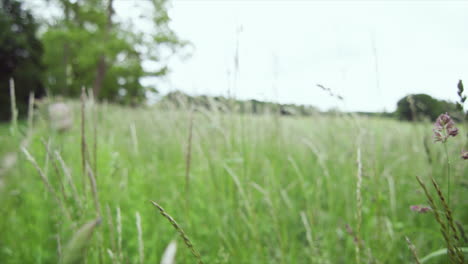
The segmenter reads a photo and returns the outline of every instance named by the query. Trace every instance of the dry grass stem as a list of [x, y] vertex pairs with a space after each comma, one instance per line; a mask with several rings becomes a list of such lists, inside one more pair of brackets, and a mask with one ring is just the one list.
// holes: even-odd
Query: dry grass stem
[[111, 212], [111, 210], [108, 204], [106, 204], [106, 211], [107, 221], [109, 232], [109, 233], [112, 249], [115, 252], [117, 249], [115, 237], [115, 227], [113, 222], [113, 218]]
[[304, 227], [306, 231], [306, 238], [308, 243], [311, 250], [311, 254], [309, 254], [313, 260], [313, 256], [318, 257], [319, 257], [320, 253], [319, 250], [313, 240], [312, 234], [312, 230], [306, 214], [304, 211], [301, 211], [300, 213], [301, 219], [303, 223]]
[[160, 205], [153, 201], [151, 201], [151, 202], [159, 211], [161, 215], [167, 219], [180, 235], [186, 245], [197, 260], [197, 264], [203, 264], [203, 262], [199, 253], [195, 248], [190, 240], [184, 231], [176, 221], [163, 209]]
[[31, 92], [29, 96], [28, 113], [28, 127], [27, 138], [31, 138], [33, 132], [33, 128], [34, 110], [34, 92]]
[[435, 203], [427, 188], [420, 178], [417, 175], [416, 178], [418, 182], [422, 188], [426, 196], [434, 214], [434, 216], [436, 220], [439, 224], [441, 228], [441, 232], [444, 239], [446, 241], [449, 258], [450, 258], [452, 262], [456, 263], [457, 259], [457, 255], [453, 247], [451, 239], [449, 235], [448, 228], [447, 226], [442, 220]]
[[15, 87], [14, 81], [11, 77], [10, 82], [10, 95], [11, 113], [11, 128], [13, 133], [15, 134], [17, 130], [18, 111], [16, 106]]
[[461, 252], [457, 245], [461, 241], [454, 223], [452, 212], [439, 186], [433, 177], [431, 177], [431, 180], [433, 185], [437, 192], [437, 194], [444, 208], [445, 216], [447, 220], [448, 224], [448, 228], [447, 231], [451, 231], [453, 232], [448, 232], [449, 239], [453, 238], [455, 241], [454, 250], [457, 256], [457, 257], [460, 261], [460, 263], [464, 263], [464, 256], [463, 252]]
[[106, 250], [109, 256], [109, 257], [111, 260], [113, 264], [117, 264], [118, 262], [114, 254], [111, 249], [108, 249]]
[[27, 150], [26, 148], [22, 148], [22, 151], [27, 159], [27, 160], [31, 162], [38, 172], [44, 184], [48, 190], [54, 197], [56, 200], [57, 196], [54, 190], [48, 180], [48, 179], [42, 170], [39, 166], [34, 158]]
[[133, 123], [131, 124], [130, 125], [130, 130], [132, 142], [134, 153], [137, 154], [139, 153], [138, 139], [136, 129], [136, 127], [134, 123]]
[[[356, 197], [357, 205], [357, 218], [356, 237], [358, 242], [360, 241], [360, 236], [362, 220], [362, 197], [361, 193], [362, 181], [362, 170], [361, 151], [359, 147], [358, 146], [357, 153], [357, 163], [358, 167], [357, 174]], [[360, 263], [360, 243], [356, 243], [355, 242], [356, 259], [357, 263]]]
[[433, 177], [431, 177], [431, 181], [437, 192], [437, 194], [444, 208], [445, 215], [447, 220], [448, 220], [448, 225], [453, 233], [453, 236], [458, 243], [460, 240], [460, 238], [458, 236], [453, 219], [452, 213], [450, 208], [447, 203], [443, 194], [439, 186]]
[[123, 261], [122, 242], [122, 223], [121, 212], [120, 207], [117, 207], [116, 212], [117, 231], [117, 236], [118, 242], [117, 240], [118, 256], [119, 262], [121, 262]]
[[22, 151], [26, 157], [29, 162], [34, 166], [43, 182], [46, 187], [46, 188], [60, 207], [67, 218], [68, 220], [72, 221], [71, 215], [70, 214], [64, 205], [61, 199], [60, 199], [41, 168], [39, 166], [34, 158], [27, 150], [26, 148], [22, 148]]
[[57, 247], [57, 251], [58, 259], [62, 259], [62, 249], [60, 235], [58, 234], [56, 235]]
[[55, 158], [60, 164], [64, 175], [67, 181], [70, 186], [72, 191], [72, 195], [79, 208], [82, 208], [82, 204], [81, 199], [78, 193], [77, 189], [75, 185], [69, 169], [65, 163], [61, 155], [58, 151], [54, 151], [55, 157]]
[[467, 237], [464, 229], [462, 224], [459, 222], [457, 221], [455, 222], [457, 226], [460, 233], [461, 237], [465, 243], [468, 243], [468, 237]]
[[143, 234], [142, 230], [141, 217], [139, 213], [140, 212], [136, 212], [136, 224], [138, 240], [138, 247], [139, 259], [139, 263], [142, 264], [144, 263], [144, 249]]
[[405, 239], [407, 243], [410, 250], [411, 251], [414, 258], [416, 264], [420, 264], [421, 263], [419, 259], [418, 255], [416, 251], [416, 248], [409, 239], [409, 238], [405, 236]]
[[301, 219], [304, 225], [306, 232], [306, 238], [308, 242], [311, 247], [313, 246], [312, 234], [311, 229], [309, 223], [307, 219], [307, 217], [304, 211], [301, 211], [300, 213]]
[[60, 263], [63, 264], [70, 264], [83, 263], [86, 254], [85, 253], [94, 232], [94, 230], [100, 223], [102, 219], [98, 218], [94, 220], [89, 222], [84, 225], [74, 234], [72, 238], [68, 243], [63, 252], [63, 257]]
[[62, 178], [63, 178], [61, 173], [58, 167], [57, 162], [52, 155], [50, 148], [50, 145], [46, 143], [44, 139], [40, 139], [43, 144], [45, 148], [47, 155], [52, 161], [52, 165], [57, 175], [57, 179], [59, 183], [60, 187], [60, 190], [64, 201], [66, 201], [68, 197], [65, 191]]
[[191, 110], [189, 116], [189, 127], [187, 143], [186, 151], [185, 164], [185, 189], [187, 197], [187, 201], [188, 203], [188, 198], [190, 179], [190, 174], [191, 158], [192, 146], [193, 126], [193, 110]]
[[98, 177], [97, 168], [98, 156], [97, 151], [98, 153], [98, 119], [97, 121], [98, 115], [98, 107], [95, 101], [95, 97], [93, 96], [93, 143], [93, 156], [94, 160], [93, 165], [94, 174], [96, 178]]
[[88, 163], [86, 165], [87, 172], [89, 179], [91, 187], [91, 191], [92, 193], [93, 199], [95, 206], [96, 213], [98, 217], [101, 217], [102, 216], [101, 205], [100, 207], [99, 197], [96, 180], [95, 178], [92, 170]]
[[87, 153], [86, 134], [85, 136], [86, 128], [85, 130], [86, 124], [86, 116], [85, 112], [86, 102], [86, 92], [84, 87], [82, 87], [81, 100], [81, 152], [82, 174], [82, 184], [83, 192], [86, 197], [86, 173], [87, 175], [86, 169], [87, 158]]

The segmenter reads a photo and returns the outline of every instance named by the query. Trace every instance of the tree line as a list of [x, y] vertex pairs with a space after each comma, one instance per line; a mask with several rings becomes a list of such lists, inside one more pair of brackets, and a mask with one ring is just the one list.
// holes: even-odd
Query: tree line
[[[244, 114], [276, 114], [286, 116], [310, 116], [318, 114], [332, 115], [345, 114], [333, 109], [324, 112], [315, 107], [308, 105], [284, 104], [254, 100], [240, 100], [218, 96], [208, 96], [204, 95], [198, 96], [192, 96], [180, 91], [173, 91], [164, 96], [159, 100], [158, 105], [164, 109], [194, 109], [221, 112], [232, 112]], [[462, 120], [466, 116], [457, 104], [443, 100], [439, 100], [425, 94], [412, 94], [399, 99], [395, 112], [356, 112], [352, 113], [362, 116], [375, 117], [394, 118], [406, 121], [423, 121], [428, 120], [433, 121], [442, 113], [449, 112], [456, 120]]]
[[[82, 87], [91, 89], [95, 98], [123, 104], [140, 105], [148, 92], [157, 92], [157, 87], [144, 87], [140, 80], [145, 77], [162, 77], [169, 72], [168, 61], [175, 55], [180, 54], [189, 43], [179, 38], [169, 25], [168, 0], [143, 0], [145, 11], [151, 10], [144, 23], [150, 23], [152, 32], [138, 32], [129, 24], [118, 19], [114, 9], [114, 0], [36, 0], [44, 6], [52, 6], [60, 12], [52, 17], [35, 17], [21, 0], [0, 0], [0, 86], [2, 90], [0, 94], [0, 121], [10, 119], [10, 80], [14, 79], [17, 107], [21, 116], [26, 113], [29, 96], [41, 97], [45, 95], [52, 96], [79, 97]], [[273, 103], [254, 100], [244, 101], [218, 97], [199, 96], [195, 97], [178, 92], [165, 95], [161, 103], [168, 102], [173, 106], [179, 107], [185, 104], [193, 104], [206, 110], [233, 111], [244, 113], [278, 113], [282, 115], [311, 115], [321, 111], [311, 106]], [[415, 121], [427, 119], [434, 120], [442, 112], [457, 113], [456, 105], [450, 102], [435, 99], [425, 94], [407, 95], [397, 103], [397, 110], [392, 113], [357, 113], [362, 115], [373, 116], [395, 117], [404, 120]], [[143, 67], [143, 62], [153, 62], [158, 67], [150, 71]], [[459, 87], [459, 96], [464, 91], [460, 80]], [[329, 115], [336, 111], [328, 111]], [[464, 118], [462, 113], [459, 119]]]
[[[92, 89], [94, 96], [99, 99], [126, 104], [138, 104], [143, 101], [147, 92], [156, 92], [158, 87], [145, 87], [140, 82], [143, 77], [161, 77], [169, 72], [168, 63], [170, 58], [181, 52], [188, 42], [179, 38], [169, 25], [168, 0], [148, 0], [143, 3], [144, 12], [151, 12], [143, 21], [150, 24], [152, 32], [138, 32], [129, 24], [118, 19], [114, 9], [114, 0], [36, 0], [44, 7], [52, 6], [61, 12], [53, 17], [35, 17], [21, 0], [0, 0], [0, 83], [2, 91], [0, 95], [0, 120], [9, 119], [10, 105], [9, 80], [13, 79], [15, 83], [16, 99], [20, 114], [24, 114], [30, 92], [34, 93], [35, 98], [46, 94], [73, 97], [79, 96], [82, 86]], [[151, 61], [157, 68], [149, 71], [142, 66], [143, 62]]]

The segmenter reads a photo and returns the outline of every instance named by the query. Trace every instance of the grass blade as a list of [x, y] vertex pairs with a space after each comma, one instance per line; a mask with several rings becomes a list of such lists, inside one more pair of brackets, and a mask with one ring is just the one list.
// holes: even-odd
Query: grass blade
[[72, 264], [81, 263], [85, 256], [85, 252], [90, 242], [95, 229], [101, 222], [101, 217], [91, 221], [82, 226], [73, 236], [71, 240], [68, 243], [66, 247], [63, 252], [63, 256], [61, 264]]
[[[421, 264], [425, 263], [431, 259], [439, 256], [446, 255], [448, 251], [447, 248], [443, 248], [443, 249], [438, 250], [431, 253], [422, 258], [420, 261]], [[468, 254], [468, 248], [466, 247], [462, 248], [459, 248], [460, 251], [466, 254], [467, 252]]]

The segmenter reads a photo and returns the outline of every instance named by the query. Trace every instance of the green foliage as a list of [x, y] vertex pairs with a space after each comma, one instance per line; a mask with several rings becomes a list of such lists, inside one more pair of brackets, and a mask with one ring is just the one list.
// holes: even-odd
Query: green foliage
[[[143, 86], [140, 82], [143, 77], [155, 76], [157, 77], [165, 75], [168, 71], [167, 66], [167, 59], [176, 53], [186, 43], [179, 39], [169, 27], [169, 19], [165, 0], [156, 0], [152, 2], [154, 9], [152, 20], [154, 31], [148, 34], [138, 33], [129, 25], [117, 22], [112, 5], [113, 0], [103, 1], [89, 0], [72, 2], [64, 0], [56, 0], [63, 11], [63, 16], [55, 19], [49, 26], [42, 36], [45, 48], [44, 61], [48, 68], [47, 77], [47, 86], [52, 94], [74, 97], [80, 96], [81, 87], [93, 88], [96, 98], [110, 101], [128, 104], [139, 104], [145, 97], [145, 93], [151, 89]], [[159, 65], [159, 69], [151, 71], [144, 71], [142, 61], [150, 61]], [[162, 50], [167, 48], [171, 51], [166, 57], [160, 56]]]
[[43, 95], [45, 92], [42, 82], [43, 68], [41, 61], [43, 50], [41, 42], [36, 37], [36, 33], [38, 25], [29, 11], [24, 9], [20, 1], [12, 0], [0, 0], [0, 100], [0, 120], [8, 120], [10, 117], [10, 102], [9, 79], [13, 78], [15, 82], [15, 90], [18, 110], [20, 115], [24, 115], [27, 110], [27, 105], [30, 91], [34, 93], [37, 97]]
[[467, 98], [467, 97], [464, 93], [464, 88], [462, 80], [459, 80], [457, 87], [458, 88], [457, 93], [459, 100], [456, 104], [457, 105], [457, 109], [461, 111], [462, 112], [464, 112], [464, 104]]
[[417, 121], [427, 119], [434, 121], [441, 113], [449, 112], [453, 115], [457, 113], [456, 105], [450, 102], [442, 100], [438, 100], [426, 94], [412, 94], [404, 97], [398, 101], [397, 105], [396, 116], [401, 120], [413, 121]]
[[[97, 105], [98, 128], [95, 142], [93, 136], [92, 109], [87, 109], [87, 143], [90, 148], [97, 141], [97, 190], [103, 211], [103, 221], [86, 248], [86, 263], [117, 263], [139, 263], [138, 234], [134, 212], [140, 212], [145, 263], [159, 263], [168, 243], [177, 237], [179, 246], [176, 257], [176, 263], [194, 263], [193, 258], [169, 222], [158, 214], [149, 201], [155, 199], [167, 210], [188, 235], [206, 263], [355, 263], [354, 235], [350, 232], [356, 233], [356, 189], [357, 179], [356, 148], [361, 148], [362, 178], [362, 224], [358, 235], [361, 242], [361, 263], [411, 263], [412, 257], [404, 238], [409, 236], [421, 257], [444, 247], [444, 240], [432, 213], [422, 214], [411, 211], [410, 205], [427, 203], [414, 176], [433, 175], [445, 190], [445, 171], [443, 149], [438, 145], [428, 144], [433, 163], [428, 162], [422, 141], [425, 136], [432, 134], [432, 125], [422, 122], [410, 124], [389, 119], [330, 116], [284, 118], [271, 115], [243, 115], [220, 113], [194, 113], [190, 193], [185, 193], [185, 156], [190, 114], [186, 111], [163, 111], [155, 109], [131, 109], [108, 104]], [[60, 243], [63, 257], [79, 227], [96, 217], [88, 181], [84, 189], [81, 183], [89, 178], [80, 169], [80, 123], [77, 119], [74, 127], [64, 134], [51, 131], [45, 123], [37, 122], [27, 148], [37, 161], [52, 186], [64, 201], [72, 216], [72, 221], [67, 219], [42, 182], [35, 168], [20, 153], [15, 165], [0, 177], [0, 263], [59, 263], [58, 248]], [[468, 166], [459, 157], [460, 149], [467, 143], [464, 126], [459, 126], [460, 134], [448, 143], [448, 151], [452, 158], [453, 177], [451, 198], [454, 217], [466, 231], [468, 219], [466, 181]], [[0, 159], [18, 149], [20, 139], [15, 143], [7, 132], [7, 126], [0, 126]], [[52, 153], [59, 152], [66, 166], [64, 171], [54, 154], [48, 157], [46, 148], [40, 139], [45, 139]], [[446, 254], [426, 263], [449, 263]], [[74, 197], [70, 181], [76, 186], [81, 207]], [[73, 116], [80, 116], [80, 106], [76, 102]], [[93, 151], [89, 151], [90, 165], [94, 167]], [[72, 181], [67, 180], [65, 170], [69, 172]]]

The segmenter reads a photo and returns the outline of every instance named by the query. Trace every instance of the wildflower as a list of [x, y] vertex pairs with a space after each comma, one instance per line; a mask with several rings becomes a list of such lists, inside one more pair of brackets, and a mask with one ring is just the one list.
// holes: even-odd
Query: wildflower
[[427, 206], [419, 205], [413, 205], [409, 207], [411, 208], [410, 209], [415, 212], [422, 213], [426, 213], [432, 210], [431, 209], [431, 208]]
[[434, 134], [434, 138], [436, 142], [439, 141], [445, 143], [449, 136], [455, 137], [458, 133], [458, 128], [455, 127], [455, 124], [452, 119], [448, 114], [449, 113], [446, 113], [439, 116], [434, 124], [434, 128], [433, 130]]
[[464, 160], [468, 160], [468, 151], [462, 151], [462, 155], [461, 156]]

